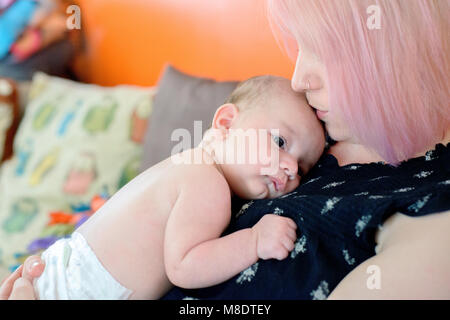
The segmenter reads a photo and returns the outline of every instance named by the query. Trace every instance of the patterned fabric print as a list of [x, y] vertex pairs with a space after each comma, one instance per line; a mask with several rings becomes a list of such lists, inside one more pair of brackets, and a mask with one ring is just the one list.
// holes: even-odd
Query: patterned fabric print
[[[11, 126], [13, 122], [14, 117], [13, 114], [12, 106], [1, 101], [0, 102], [0, 162], [3, 157], [4, 150], [5, 146], [7, 133]], [[1, 81], [3, 80], [0, 80], [0, 88], [2, 83]], [[0, 97], [2, 97], [2, 93], [0, 91]]]
[[329, 294], [330, 293], [328, 283], [325, 281], [321, 281], [317, 289], [312, 291], [310, 294], [313, 300], [325, 300]]
[[330, 155], [324, 155], [314, 169], [304, 178], [304, 182], [292, 193], [281, 198], [248, 202], [240, 199], [233, 199], [233, 212], [238, 212], [244, 207], [239, 216], [233, 218], [225, 234], [244, 228], [251, 227], [266, 213], [275, 213], [292, 218], [298, 226], [295, 247], [288, 258], [281, 261], [273, 260], [258, 260], [257, 267], [253, 266], [226, 282], [213, 287], [195, 290], [172, 289], [163, 299], [181, 299], [186, 296], [202, 299], [325, 299], [342, 279], [354, 268], [375, 254], [375, 233], [378, 228], [388, 217], [397, 212], [412, 216], [420, 216], [450, 210], [450, 146], [438, 144], [434, 150], [428, 151], [424, 157], [415, 158], [394, 167], [377, 163], [339, 167], [335, 158]]
[[297, 240], [294, 245], [294, 248], [290, 255], [290, 256], [293, 260], [299, 253], [305, 253], [307, 250], [306, 244], [307, 240], [306, 236], [304, 235], [297, 239]]
[[258, 263], [255, 263], [255, 264], [251, 266], [245, 270], [241, 272], [239, 276], [236, 280], [237, 285], [238, 284], [242, 284], [245, 280], [246, 281], [250, 282], [256, 274], [258, 267]]
[[67, 211], [72, 203], [89, 201], [93, 195], [102, 191], [105, 186], [110, 193], [114, 193], [138, 174], [143, 150], [143, 140], [152, 109], [152, 99], [155, 92], [155, 88], [142, 88], [131, 86], [103, 87], [78, 83], [36, 72], [30, 90], [30, 98], [14, 142], [14, 157], [3, 164], [0, 179], [0, 247], [3, 251], [4, 263], [12, 264], [14, 252], [23, 252], [30, 241], [38, 236], [45, 225], [48, 212], [60, 210]]

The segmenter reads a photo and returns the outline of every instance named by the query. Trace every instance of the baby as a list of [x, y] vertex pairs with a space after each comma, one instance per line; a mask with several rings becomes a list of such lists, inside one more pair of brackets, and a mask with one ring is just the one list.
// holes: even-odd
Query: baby
[[[252, 227], [220, 237], [230, 221], [232, 195], [247, 199], [274, 198], [290, 192], [297, 187], [301, 178], [317, 161], [323, 152], [325, 141], [323, 129], [303, 95], [291, 91], [289, 80], [272, 76], [260, 76], [242, 82], [231, 95], [227, 102], [217, 109], [210, 129], [199, 146], [170, 157], [143, 172], [120, 190], [69, 238], [59, 240], [41, 255], [46, 264], [43, 275], [33, 282], [38, 299], [159, 299], [174, 285], [186, 288], [208, 287], [225, 281], [252, 265], [259, 259], [284, 259], [294, 247], [296, 239], [296, 225], [291, 219], [273, 214], [266, 214]], [[264, 153], [266, 158], [249, 161], [230, 161], [225, 155], [236, 148], [247, 155]], [[259, 143], [245, 143], [247, 131], [258, 132]]]

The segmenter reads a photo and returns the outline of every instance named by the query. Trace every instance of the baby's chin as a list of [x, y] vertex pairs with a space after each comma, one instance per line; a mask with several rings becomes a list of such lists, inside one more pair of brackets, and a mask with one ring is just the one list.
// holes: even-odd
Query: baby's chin
[[255, 189], [254, 187], [254, 189], [234, 190], [233, 189], [233, 193], [237, 196], [242, 199], [253, 200], [259, 200], [271, 198], [269, 190], [266, 188], [261, 188]]
[[269, 197], [269, 193], [267, 192], [255, 193], [257, 192], [248, 192], [244, 193], [235, 193], [238, 197], [242, 199], [253, 200], [259, 200], [268, 199]]
[[276, 191], [272, 183], [268, 183], [270, 184], [263, 184], [256, 186], [253, 187], [255, 188], [247, 188], [243, 190], [235, 191], [233, 193], [242, 199], [255, 200], [270, 199], [274, 199], [282, 196], [288, 193], [287, 191], [285, 192]]
[[280, 192], [279, 192], [274, 189], [273, 184], [269, 184], [262, 188], [260, 192], [255, 192], [254, 195], [253, 199], [257, 200], [266, 199], [275, 199], [285, 194]]

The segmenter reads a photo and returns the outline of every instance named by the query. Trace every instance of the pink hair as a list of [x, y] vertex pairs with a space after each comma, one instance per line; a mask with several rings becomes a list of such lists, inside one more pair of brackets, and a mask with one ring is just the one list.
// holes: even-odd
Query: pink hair
[[[448, 20], [449, 0], [267, 0], [269, 14], [274, 32], [279, 32], [288, 53], [292, 57], [297, 39], [300, 46], [306, 46], [316, 54], [326, 66], [329, 84], [329, 108], [339, 108], [351, 131], [360, 142], [374, 150], [389, 163], [395, 165], [421, 152], [443, 138], [443, 134], [450, 126], [449, 89], [449, 24]], [[380, 8], [381, 28], [370, 30], [366, 23], [371, 14], [365, 11], [371, 4]]]

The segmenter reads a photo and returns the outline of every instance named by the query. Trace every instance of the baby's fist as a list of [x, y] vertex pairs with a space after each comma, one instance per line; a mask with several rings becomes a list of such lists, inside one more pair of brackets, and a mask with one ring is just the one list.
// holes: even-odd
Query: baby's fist
[[268, 259], [276, 259], [281, 260], [285, 259], [294, 248], [294, 243], [297, 237], [296, 232], [297, 227], [295, 223], [292, 219], [272, 214], [265, 214], [252, 229], [256, 234], [257, 242], [257, 253], [258, 257], [265, 260]]

